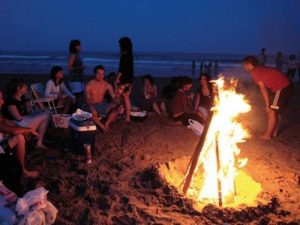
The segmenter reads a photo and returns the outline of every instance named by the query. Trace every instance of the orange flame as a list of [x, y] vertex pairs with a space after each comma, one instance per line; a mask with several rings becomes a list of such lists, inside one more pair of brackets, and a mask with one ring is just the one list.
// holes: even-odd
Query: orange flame
[[[249, 136], [248, 132], [243, 128], [241, 124], [237, 122], [237, 116], [241, 113], [245, 113], [251, 110], [251, 106], [247, 102], [242, 94], [239, 94], [235, 92], [236, 82], [232, 80], [229, 88], [224, 86], [225, 82], [223, 76], [216, 81], [218, 96], [215, 100], [213, 110], [213, 115], [203, 145], [193, 177], [191, 184], [187, 192], [187, 197], [196, 200], [196, 208], [202, 207], [203, 203], [220, 203], [220, 195], [223, 206], [237, 206], [241, 204], [256, 205], [256, 197], [262, 190], [261, 185], [255, 181], [243, 171], [238, 170], [247, 164], [247, 159], [239, 159], [240, 150], [236, 144], [244, 142], [244, 139]], [[187, 175], [184, 165], [190, 160], [186, 157], [184, 157], [168, 163], [168, 166], [161, 164], [159, 170], [161, 174], [169, 183], [177, 188], [181, 193], [183, 183], [181, 182]]]
[[[239, 123], [235, 122], [236, 116], [240, 113], [244, 113], [250, 111], [251, 107], [244, 99], [244, 96], [236, 93], [234, 89], [224, 89], [224, 79], [221, 77], [216, 81], [218, 90], [218, 99], [215, 99], [215, 107], [212, 109], [214, 113], [209, 127], [199, 159], [199, 165], [203, 163], [204, 173], [204, 183], [202, 188], [198, 197], [199, 201], [218, 203], [219, 194], [220, 190], [222, 194], [222, 202], [232, 202], [235, 194], [235, 187], [234, 178], [236, 174], [236, 157], [240, 152], [240, 150], [236, 144], [242, 142], [247, 135], [247, 133]], [[218, 182], [220, 182], [219, 186], [221, 190], [218, 189]], [[218, 153], [215, 152], [218, 147]], [[217, 165], [218, 159], [219, 161], [219, 165]]]

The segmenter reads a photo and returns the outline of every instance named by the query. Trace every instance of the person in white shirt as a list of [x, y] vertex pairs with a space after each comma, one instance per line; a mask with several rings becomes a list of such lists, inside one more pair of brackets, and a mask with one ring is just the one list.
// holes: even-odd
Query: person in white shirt
[[66, 86], [63, 81], [64, 75], [64, 73], [62, 67], [58, 66], [54, 66], [51, 70], [50, 79], [46, 84], [45, 95], [45, 97], [53, 98], [55, 102], [55, 104], [59, 106], [63, 106], [62, 114], [63, 113], [69, 113], [72, 106], [72, 105], [76, 103], [76, 98]]

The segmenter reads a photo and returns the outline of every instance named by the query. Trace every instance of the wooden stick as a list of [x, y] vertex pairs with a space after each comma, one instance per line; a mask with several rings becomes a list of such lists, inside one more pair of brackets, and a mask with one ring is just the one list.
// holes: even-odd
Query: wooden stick
[[[195, 150], [190, 161], [188, 166], [188, 170], [187, 174], [185, 178], [184, 185], [182, 190], [184, 194], [186, 194], [189, 188], [192, 181], [193, 175], [198, 163], [199, 157], [203, 147], [211, 121], [213, 116], [213, 111], [208, 118], [204, 126], [204, 129], [202, 134], [200, 137], [199, 141]], [[218, 89], [216, 81], [215, 83], [213, 83], [213, 96], [214, 104], [217, 100], [218, 102]]]
[[211, 114], [208, 118], [208, 119], [204, 127], [204, 129], [202, 134], [200, 137], [199, 141], [189, 164], [189, 168], [185, 181], [183, 188], [183, 193], [186, 194], [190, 186], [194, 172], [198, 163], [199, 157], [204, 144], [204, 143], [207, 133], [213, 114]]
[[219, 148], [218, 137], [218, 133], [217, 131], [215, 139], [216, 147], [215, 149], [216, 153], [216, 158], [217, 174], [217, 180], [218, 196], [218, 204], [221, 208], [222, 206], [222, 186], [221, 179], [218, 178], [218, 173], [220, 169], [220, 161]]

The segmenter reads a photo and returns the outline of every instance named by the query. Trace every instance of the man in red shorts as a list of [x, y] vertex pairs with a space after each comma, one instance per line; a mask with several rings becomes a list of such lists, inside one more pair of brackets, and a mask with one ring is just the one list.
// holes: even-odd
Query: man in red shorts
[[274, 68], [259, 66], [258, 60], [253, 56], [247, 56], [243, 61], [243, 66], [246, 72], [250, 72], [253, 79], [258, 85], [265, 102], [266, 110], [268, 118], [268, 124], [267, 128], [265, 132], [261, 138], [265, 140], [269, 140], [273, 137], [277, 136], [282, 117], [282, 113], [292, 95], [292, 87], [287, 77], [282, 73]]

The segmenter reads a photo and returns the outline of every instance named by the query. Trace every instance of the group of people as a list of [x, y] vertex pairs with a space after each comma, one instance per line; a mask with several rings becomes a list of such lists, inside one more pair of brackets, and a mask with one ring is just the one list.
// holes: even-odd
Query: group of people
[[[297, 60], [297, 58], [295, 54], [291, 54], [286, 61], [286, 59], [284, 59], [282, 52], [278, 52], [276, 56], [275, 63], [275, 68], [280, 71], [285, 73], [290, 80], [293, 81], [294, 77], [297, 73], [298, 71], [299, 82], [300, 80], [300, 64]], [[267, 58], [266, 49], [264, 48], [262, 48], [260, 53], [258, 56], [258, 62], [260, 66], [265, 66], [267, 62]]]
[[[119, 68], [112, 80], [106, 81], [105, 76], [105, 66], [99, 65], [94, 68], [94, 77], [86, 83], [82, 92], [76, 93], [72, 92], [64, 81], [64, 72], [61, 66], [53, 66], [50, 73], [50, 78], [46, 84], [44, 96], [53, 99], [55, 104], [61, 107], [61, 113], [70, 113], [78, 107], [91, 112], [94, 123], [104, 132], [109, 131], [112, 122], [122, 115], [125, 121], [129, 122], [131, 113], [136, 103], [143, 110], [152, 111], [164, 120], [170, 118], [174, 124], [189, 125], [190, 119], [195, 120], [204, 125], [210, 115], [213, 104], [213, 93], [210, 74], [202, 71], [198, 79], [198, 87], [196, 91], [192, 92], [193, 80], [188, 76], [173, 77], [170, 84], [164, 87], [160, 96], [159, 89], [152, 76], [148, 74], [143, 77], [143, 84], [140, 90], [141, 96], [140, 101], [132, 102], [131, 95], [133, 90], [134, 76], [132, 44], [128, 37], [124, 37], [119, 40], [120, 48], [120, 55]], [[0, 178], [8, 188], [19, 194], [18, 183], [19, 177], [15, 175], [18, 171], [29, 177], [37, 177], [40, 173], [27, 169], [25, 164], [26, 142], [30, 136], [36, 137], [35, 149], [48, 149], [44, 144], [44, 137], [51, 118], [51, 113], [47, 111], [33, 111], [30, 106], [30, 100], [27, 95], [28, 87], [22, 79], [13, 79], [7, 86], [5, 96], [0, 91], [0, 106], [1, 110], [0, 119]], [[284, 110], [292, 94], [292, 88], [291, 83], [287, 77], [277, 69], [262, 66], [257, 58], [253, 56], [248, 56], [243, 61], [244, 69], [250, 73], [260, 89], [265, 103], [268, 120], [267, 129], [261, 138], [268, 140], [277, 135]], [[68, 68], [73, 82], [84, 83], [83, 72], [85, 67], [80, 57], [80, 40], [71, 40], [70, 45], [70, 54]], [[6, 172], [8, 167], [13, 168], [10, 172]]]

